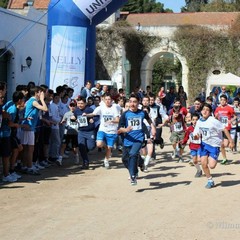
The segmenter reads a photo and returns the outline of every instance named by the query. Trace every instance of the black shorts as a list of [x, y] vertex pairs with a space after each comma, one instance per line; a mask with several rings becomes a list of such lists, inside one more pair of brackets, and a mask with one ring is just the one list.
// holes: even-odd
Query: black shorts
[[11, 150], [11, 141], [10, 137], [2, 137], [4, 138], [0, 138], [0, 156], [5, 157], [10, 157], [12, 151]]
[[62, 144], [66, 144], [67, 146], [71, 141], [72, 147], [73, 148], [79, 147], [78, 146], [78, 135], [74, 135], [64, 134], [62, 142]]
[[19, 139], [15, 136], [11, 136], [11, 148], [14, 149], [18, 149], [18, 146], [21, 144]]
[[51, 127], [44, 126], [42, 132], [43, 130], [43, 144], [48, 145], [50, 142], [51, 128]]

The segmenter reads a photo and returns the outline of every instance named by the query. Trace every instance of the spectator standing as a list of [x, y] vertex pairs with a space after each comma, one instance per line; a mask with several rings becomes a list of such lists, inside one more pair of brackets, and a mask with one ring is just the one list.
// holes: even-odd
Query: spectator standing
[[176, 99], [175, 87], [173, 86], [171, 86], [169, 91], [166, 95], [165, 99], [165, 103], [166, 105], [167, 111], [169, 111], [173, 104], [175, 97]]
[[178, 90], [177, 96], [180, 100], [182, 106], [186, 108], [187, 106], [187, 95], [185, 91], [184, 90], [183, 86], [180, 86]]

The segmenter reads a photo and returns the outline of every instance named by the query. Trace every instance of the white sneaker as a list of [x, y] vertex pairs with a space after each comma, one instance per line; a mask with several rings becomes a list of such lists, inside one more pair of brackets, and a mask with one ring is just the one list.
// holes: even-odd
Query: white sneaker
[[56, 163], [58, 166], [62, 166], [62, 158], [58, 158], [56, 161]]
[[17, 179], [19, 179], [23, 177], [15, 172], [14, 172], [10, 174], [12, 175], [11, 176]]
[[13, 176], [9, 174], [9, 176], [8, 174], [5, 178], [3, 175], [2, 181], [5, 182], [16, 182], [17, 180], [18, 179]]
[[173, 160], [174, 159], [176, 158], [176, 152], [174, 151], [171, 156]]
[[36, 163], [32, 164], [39, 170], [45, 169], [45, 167], [40, 165], [37, 161]]
[[109, 169], [110, 165], [109, 167], [109, 161], [105, 159], [104, 162], [104, 167], [107, 169]]

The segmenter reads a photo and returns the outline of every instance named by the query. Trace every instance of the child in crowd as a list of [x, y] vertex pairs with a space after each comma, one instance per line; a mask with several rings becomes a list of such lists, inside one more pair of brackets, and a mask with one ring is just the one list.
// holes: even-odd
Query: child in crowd
[[191, 126], [188, 127], [185, 133], [185, 136], [181, 143], [183, 145], [185, 145], [189, 139], [190, 143], [189, 144], [190, 151], [190, 154], [192, 158], [194, 166], [196, 167], [197, 171], [195, 175], [195, 177], [201, 177], [202, 173], [202, 171], [199, 165], [200, 155], [200, 145], [201, 141], [200, 139], [194, 140], [193, 136], [193, 132], [197, 122], [199, 118], [199, 115], [197, 114], [193, 114], [191, 118], [191, 122], [192, 122]]
[[175, 159], [176, 157], [176, 151], [177, 145], [179, 148], [179, 161], [177, 162], [183, 162], [182, 156], [183, 152], [183, 149], [181, 144], [180, 144], [184, 137], [184, 133], [186, 129], [186, 127], [183, 114], [180, 113], [180, 109], [179, 106], [174, 106], [173, 109], [172, 113], [167, 120], [165, 120], [163, 124], [160, 124], [160, 126], [164, 126], [166, 123], [170, 124], [170, 129], [171, 133], [170, 140], [172, 144], [173, 148], [174, 152], [173, 150], [172, 158]]
[[60, 151], [60, 154], [57, 160], [58, 165], [62, 165], [62, 160], [64, 156], [64, 152], [70, 141], [73, 149], [74, 157], [75, 161], [74, 159], [75, 164], [79, 164], [78, 144], [78, 127], [79, 127], [78, 123], [75, 118], [74, 113], [75, 110], [77, 106], [77, 102], [75, 100], [71, 100], [70, 104], [69, 105], [70, 111], [69, 111], [65, 113], [61, 122], [61, 124], [65, 124], [65, 129], [63, 138]]
[[194, 130], [193, 135], [194, 140], [201, 139], [200, 155], [202, 168], [208, 180], [206, 188], [209, 189], [215, 186], [214, 182], [210, 173], [210, 169], [214, 169], [216, 167], [222, 141], [222, 132], [224, 132], [229, 142], [229, 147], [232, 148], [234, 147], [234, 143], [231, 137], [229, 132], [223, 123], [219, 121], [212, 116], [211, 117], [212, 111], [212, 105], [205, 103], [203, 107], [201, 112], [202, 116], [197, 122], [196, 126]]
[[[153, 144], [153, 140], [154, 140], [152, 136], [151, 135], [151, 126], [145, 118], [143, 121], [143, 122], [146, 127], [147, 128], [144, 128], [145, 133], [145, 137], [146, 145], [143, 149], [142, 147], [142, 156], [141, 156], [144, 160], [144, 172], [148, 172], [148, 166], [152, 157], [154, 148]], [[144, 106], [142, 110], [146, 112], [149, 117], [150, 117], [150, 107], [148, 106]]]

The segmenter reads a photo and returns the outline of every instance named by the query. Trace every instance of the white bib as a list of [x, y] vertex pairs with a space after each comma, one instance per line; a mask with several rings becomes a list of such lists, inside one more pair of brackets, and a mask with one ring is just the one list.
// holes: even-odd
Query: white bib
[[128, 118], [128, 126], [131, 126], [132, 128], [132, 130], [141, 130], [142, 128], [142, 122], [140, 117], [135, 117], [131, 118]]
[[174, 130], [175, 132], [179, 132], [183, 131], [183, 129], [182, 122], [176, 122], [174, 125]]
[[85, 116], [78, 116], [78, 119], [79, 127], [84, 127], [88, 126], [88, 124], [87, 117]]
[[220, 116], [220, 121], [224, 126], [225, 127], [229, 126], [228, 125], [228, 117], [226, 116], [222, 116], [221, 118]]
[[208, 140], [206, 139], [210, 138], [211, 134], [210, 136], [210, 132], [208, 128], [201, 128], [200, 131], [201, 129], [202, 140]]

